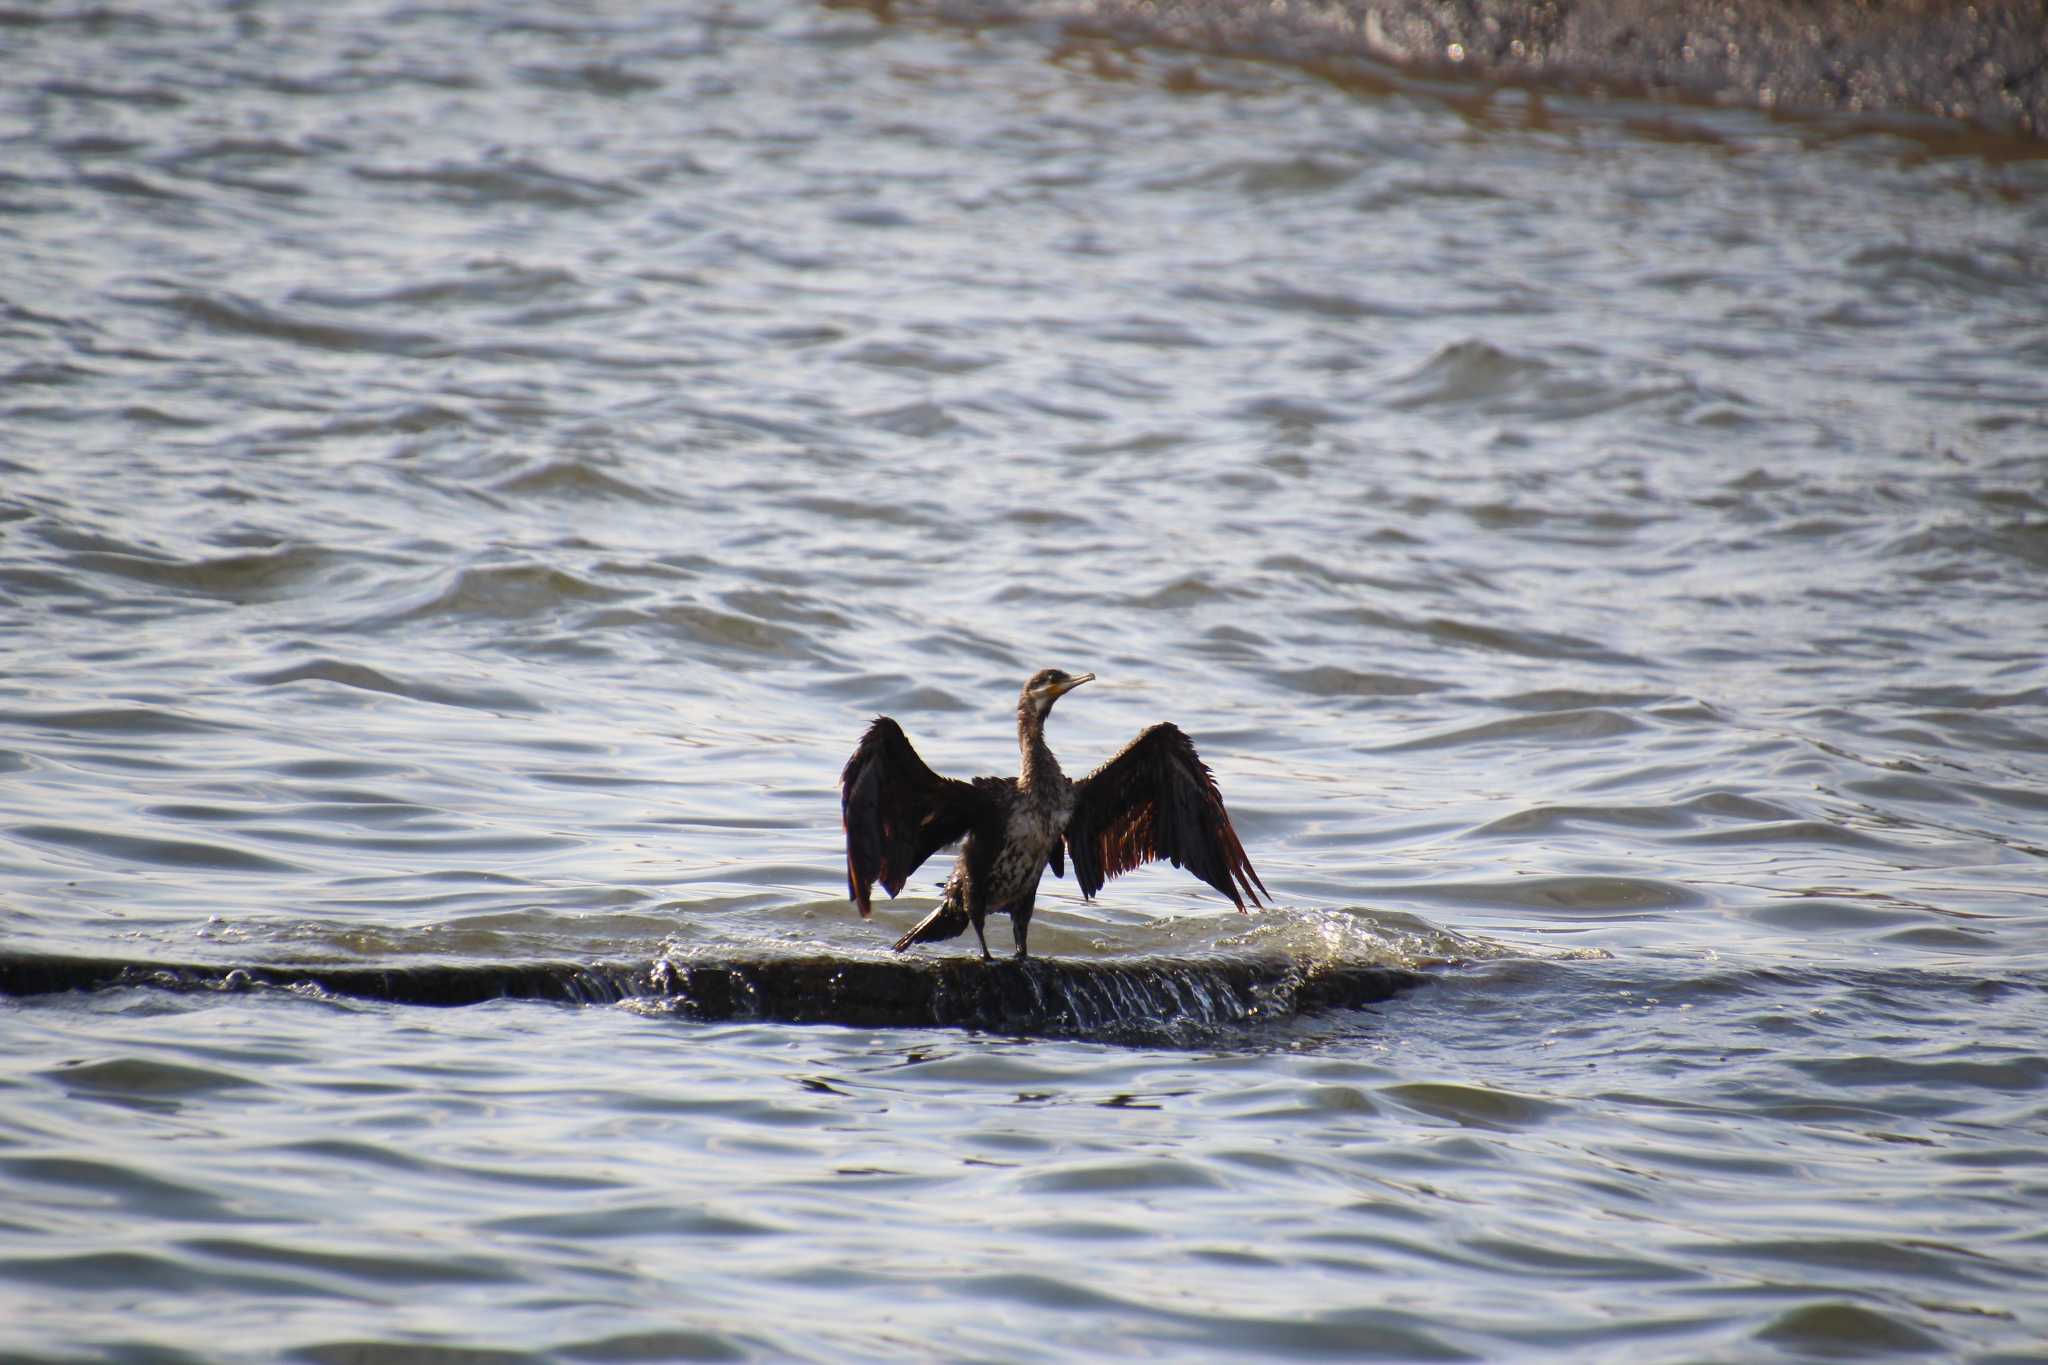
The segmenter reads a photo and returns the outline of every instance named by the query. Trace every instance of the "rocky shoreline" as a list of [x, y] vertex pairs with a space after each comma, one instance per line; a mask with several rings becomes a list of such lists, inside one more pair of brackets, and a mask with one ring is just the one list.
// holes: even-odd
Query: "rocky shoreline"
[[1218, 0], [940, 0], [936, 5], [878, 4], [890, 16], [925, 10], [957, 22], [1054, 21], [1072, 28], [1217, 54], [1279, 60], [1339, 72], [1346, 63], [1390, 65], [1405, 73], [1472, 77], [1541, 89], [1594, 90], [1771, 110], [1942, 119], [2000, 135], [2048, 139], [2048, 2], [2035, 0], [1670, 0]]

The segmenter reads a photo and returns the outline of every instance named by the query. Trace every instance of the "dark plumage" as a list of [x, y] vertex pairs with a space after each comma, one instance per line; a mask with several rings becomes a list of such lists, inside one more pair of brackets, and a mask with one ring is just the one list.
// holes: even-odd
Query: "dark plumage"
[[989, 913], [1008, 912], [1021, 959], [1040, 877], [1048, 863], [1062, 877], [1067, 853], [1084, 897], [1091, 898], [1107, 878], [1160, 858], [1185, 867], [1244, 909], [1266, 891], [1237, 837], [1214, 779], [1185, 734], [1171, 724], [1155, 724], [1094, 772], [1076, 783], [1065, 776], [1044, 740], [1045, 721], [1055, 700], [1093, 677], [1048, 669], [1033, 675], [1020, 694], [1017, 719], [1022, 768], [1017, 778], [980, 777], [969, 781], [941, 777], [922, 761], [897, 723], [884, 715], [873, 721], [841, 774], [842, 814], [846, 838], [849, 894], [865, 919], [871, 913], [871, 891], [878, 882], [893, 898], [925, 859], [949, 843], [964, 841], [939, 906], [894, 945], [896, 949], [957, 936], [971, 924], [988, 959], [984, 923]]

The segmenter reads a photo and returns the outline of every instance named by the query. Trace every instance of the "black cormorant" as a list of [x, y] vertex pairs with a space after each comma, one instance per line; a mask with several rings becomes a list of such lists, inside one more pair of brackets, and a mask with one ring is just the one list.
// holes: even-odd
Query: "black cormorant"
[[1096, 771], [1076, 782], [1065, 777], [1044, 739], [1045, 719], [1059, 697], [1095, 677], [1047, 669], [1034, 674], [1020, 693], [1017, 724], [1022, 767], [1017, 778], [980, 777], [967, 781], [938, 776], [922, 761], [897, 723], [884, 715], [872, 722], [843, 771], [841, 782], [849, 893], [864, 919], [871, 914], [871, 891], [878, 881], [893, 898], [922, 863], [941, 847], [965, 839], [939, 906], [894, 945], [899, 952], [917, 943], [953, 938], [972, 925], [988, 960], [984, 923], [990, 912], [1010, 913], [1019, 958], [1026, 956], [1026, 934], [1044, 867], [1064, 876], [1063, 849], [1070, 855], [1083, 898], [1091, 898], [1107, 878], [1160, 858], [1186, 868], [1245, 911], [1245, 897], [1263, 908], [1258, 893], [1267, 891], [1240, 844], [1214, 779], [1185, 734], [1169, 722], [1152, 726]]

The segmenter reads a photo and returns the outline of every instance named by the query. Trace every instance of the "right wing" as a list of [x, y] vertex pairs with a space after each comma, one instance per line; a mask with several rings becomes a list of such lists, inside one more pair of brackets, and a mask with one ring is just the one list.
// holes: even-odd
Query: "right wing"
[[1246, 899], [1261, 907], [1260, 892], [1266, 891], [1235, 831], [1214, 777], [1186, 735], [1170, 722], [1151, 726], [1117, 755], [1074, 786], [1075, 806], [1064, 836], [1082, 895], [1092, 897], [1106, 879], [1154, 860], [1166, 860], [1189, 871], [1225, 895], [1243, 912]]

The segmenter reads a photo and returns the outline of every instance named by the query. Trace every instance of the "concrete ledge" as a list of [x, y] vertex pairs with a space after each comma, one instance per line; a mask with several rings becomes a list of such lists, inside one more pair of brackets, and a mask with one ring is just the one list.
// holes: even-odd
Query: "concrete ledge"
[[1243, 1026], [1380, 1002], [1429, 980], [1421, 972], [1367, 965], [1300, 964], [1281, 958], [981, 960], [971, 953], [881, 959], [801, 956], [713, 961], [448, 963], [420, 962], [392, 966], [177, 963], [48, 955], [0, 954], [0, 994], [19, 996], [132, 988], [224, 992], [275, 990], [406, 1005], [453, 1007], [509, 998], [583, 1004], [652, 1000], [685, 1017], [706, 1020], [743, 1019], [872, 1027], [953, 1027], [1017, 1033], [1166, 1041], [1204, 1029]]

